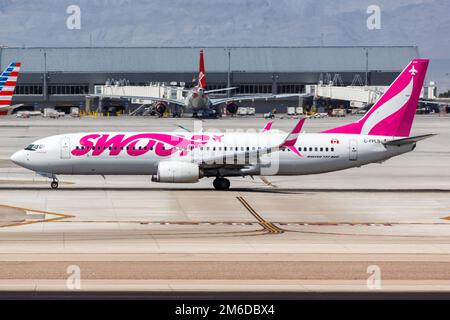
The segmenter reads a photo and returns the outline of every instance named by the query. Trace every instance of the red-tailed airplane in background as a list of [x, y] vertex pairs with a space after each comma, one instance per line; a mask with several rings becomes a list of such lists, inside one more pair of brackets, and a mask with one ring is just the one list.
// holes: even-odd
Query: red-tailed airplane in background
[[285, 94], [275, 95], [271, 94], [261, 95], [243, 96], [220, 98], [213, 98], [209, 96], [212, 94], [222, 93], [238, 89], [234, 87], [212, 90], [207, 90], [206, 74], [205, 67], [204, 52], [202, 48], [200, 51], [200, 56], [198, 80], [197, 84], [194, 88], [184, 91], [187, 93], [185, 99], [174, 99], [146, 96], [137, 96], [129, 95], [125, 96], [119, 95], [113, 95], [101, 96], [105, 98], [118, 99], [137, 99], [154, 101], [152, 102], [157, 112], [161, 114], [166, 110], [169, 104], [175, 105], [187, 109], [193, 110], [195, 116], [200, 113], [204, 116], [219, 116], [220, 112], [218, 107], [221, 105], [226, 105], [226, 109], [231, 113], [236, 113], [238, 108], [238, 103], [247, 101], [264, 100], [263, 101], [290, 98], [306, 96], [306, 94]]

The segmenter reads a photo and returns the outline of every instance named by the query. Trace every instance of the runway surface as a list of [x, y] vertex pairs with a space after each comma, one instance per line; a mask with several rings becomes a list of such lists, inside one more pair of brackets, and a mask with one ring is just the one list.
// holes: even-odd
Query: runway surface
[[[413, 134], [439, 133], [437, 137], [420, 143], [415, 152], [391, 160], [384, 164], [317, 176], [287, 177], [272, 177], [267, 181], [237, 178], [232, 180], [232, 190], [227, 192], [212, 191], [212, 180], [205, 179], [194, 185], [151, 184], [150, 177], [61, 177], [61, 190], [49, 190], [49, 181], [11, 163], [8, 158], [13, 152], [42, 137], [65, 132], [120, 130], [129, 131], [150, 130], [173, 131], [178, 123], [189, 128], [199, 127], [190, 120], [154, 119], [145, 118], [71, 119], [56, 120], [1, 118], [0, 133], [5, 139], [0, 154], [0, 291], [79, 292], [69, 288], [67, 283], [72, 274], [70, 266], [78, 266], [81, 274], [81, 292], [127, 291], [132, 292], [279, 292], [374, 292], [369, 282], [375, 274], [381, 277], [381, 292], [450, 292], [450, 128], [450, 117], [418, 116]], [[261, 119], [225, 119], [200, 123], [206, 128], [262, 129], [267, 121]], [[306, 125], [307, 132], [317, 132], [351, 120], [347, 119], [310, 119]], [[296, 120], [277, 120], [273, 128], [289, 131]]]

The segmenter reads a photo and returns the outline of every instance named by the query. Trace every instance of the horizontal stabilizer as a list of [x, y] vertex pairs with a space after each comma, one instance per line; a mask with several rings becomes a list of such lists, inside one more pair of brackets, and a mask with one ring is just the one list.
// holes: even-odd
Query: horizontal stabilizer
[[419, 142], [420, 141], [436, 136], [436, 134], [429, 134], [427, 135], [419, 136], [401, 139], [390, 141], [386, 143], [384, 143], [384, 145], [389, 146], [399, 146], [406, 145]]

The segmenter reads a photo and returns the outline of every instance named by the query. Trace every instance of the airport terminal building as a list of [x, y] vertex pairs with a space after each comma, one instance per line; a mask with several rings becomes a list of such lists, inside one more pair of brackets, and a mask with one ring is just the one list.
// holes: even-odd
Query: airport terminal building
[[[29, 109], [37, 109], [49, 106], [62, 108], [74, 106], [84, 107], [87, 95], [94, 94], [94, 86], [120, 80], [130, 85], [144, 85], [156, 82], [176, 83], [185, 83], [186, 87], [193, 87], [198, 73], [199, 47], [176, 47], [160, 48], [156, 47], [126, 48], [0, 48], [0, 64], [3, 71], [12, 61], [22, 61], [22, 68], [14, 100], [14, 104], [23, 104]], [[208, 89], [219, 89], [230, 85], [237, 88], [237, 94], [278, 94], [303, 92], [305, 85], [333, 81], [339, 85], [361, 84], [376, 85], [389, 85], [392, 81], [411, 59], [419, 56], [418, 48], [413, 46], [403, 47], [213, 47], [204, 47]], [[283, 100], [271, 103], [284, 104]]]

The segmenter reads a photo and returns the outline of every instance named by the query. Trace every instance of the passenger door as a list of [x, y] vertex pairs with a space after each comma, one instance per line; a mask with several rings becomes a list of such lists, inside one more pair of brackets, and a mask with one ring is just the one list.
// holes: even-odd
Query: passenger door
[[66, 137], [61, 139], [60, 148], [61, 146], [61, 159], [70, 159], [71, 157], [70, 138]]
[[358, 159], [358, 141], [354, 139], [351, 139], [349, 145], [349, 152], [350, 152], [349, 156], [349, 160], [352, 161], [357, 161]]

